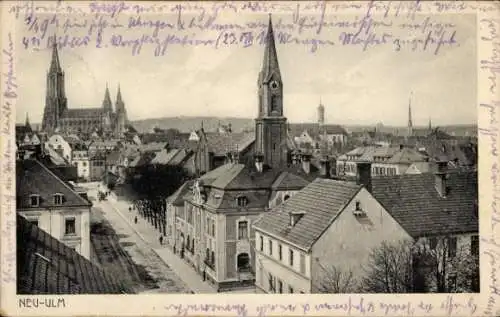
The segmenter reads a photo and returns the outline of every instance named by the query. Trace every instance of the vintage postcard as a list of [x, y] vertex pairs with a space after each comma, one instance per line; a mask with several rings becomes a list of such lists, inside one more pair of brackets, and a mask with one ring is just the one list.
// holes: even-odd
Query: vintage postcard
[[291, 316], [500, 316], [499, 144], [500, 2], [390, 1], [268, 1], [167, 2], [95, 1], [6, 1], [1, 3], [2, 74], [1, 87], [1, 313], [7, 316]]

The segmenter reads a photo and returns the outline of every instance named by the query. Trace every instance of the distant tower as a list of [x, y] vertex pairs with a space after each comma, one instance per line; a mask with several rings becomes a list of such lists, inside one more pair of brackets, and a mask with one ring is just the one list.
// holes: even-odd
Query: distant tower
[[269, 16], [269, 21], [266, 44], [264, 52], [264, 58], [262, 68], [259, 74], [258, 83], [258, 116], [255, 121], [256, 127], [256, 131], [255, 152], [257, 161], [272, 168], [281, 168], [287, 165], [287, 152], [283, 144], [286, 144], [287, 133], [286, 118], [283, 114], [283, 85], [278, 60], [271, 16]]
[[30, 125], [28, 113], [26, 113], [25, 126], [25, 128], [29, 131], [31, 131], [32, 130]]
[[411, 101], [413, 93], [414, 92], [411, 92], [409, 100], [408, 117], [408, 136], [412, 136], [413, 134], [412, 114], [411, 105]]
[[67, 108], [67, 99], [65, 94], [64, 79], [64, 73], [61, 67], [58, 54], [56, 38], [54, 35], [54, 42], [52, 48], [52, 57], [49, 70], [47, 74], [46, 89], [46, 99], [42, 123], [42, 131], [52, 131], [59, 127], [60, 127], [60, 119], [62, 114]]
[[432, 126], [431, 119], [429, 116], [428, 129], [430, 132], [432, 130]]
[[103, 108], [107, 114], [113, 111], [112, 108], [112, 102], [110, 96], [109, 87], [108, 89], [108, 84], [106, 83], [105, 95], [102, 104]]
[[122, 135], [125, 132], [126, 126], [128, 122], [127, 113], [124, 102], [123, 101], [121, 93], [120, 85], [118, 85], [118, 89], [117, 94], [115, 107], [116, 111], [116, 131], [118, 135]]
[[323, 126], [325, 122], [325, 108], [320, 99], [320, 103], [318, 107], [317, 106], [318, 116], [318, 124], [321, 126]]

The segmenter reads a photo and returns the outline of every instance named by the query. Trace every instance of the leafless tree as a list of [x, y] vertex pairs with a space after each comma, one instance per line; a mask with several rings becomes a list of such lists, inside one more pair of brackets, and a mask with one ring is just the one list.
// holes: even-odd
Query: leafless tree
[[358, 290], [357, 283], [353, 275], [353, 272], [350, 270], [346, 272], [341, 270], [334, 266], [329, 266], [323, 270], [324, 272], [317, 288], [318, 293], [353, 293]]

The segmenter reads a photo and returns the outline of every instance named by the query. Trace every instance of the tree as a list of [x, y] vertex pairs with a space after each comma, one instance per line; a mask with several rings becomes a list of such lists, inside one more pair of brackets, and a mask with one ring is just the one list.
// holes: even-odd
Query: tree
[[331, 293], [335, 294], [342, 293], [352, 293], [357, 292], [358, 288], [357, 282], [354, 277], [352, 271], [345, 272], [341, 270], [334, 266], [329, 266], [323, 270], [324, 272], [317, 286], [317, 291], [321, 293]]
[[184, 167], [177, 165], [147, 165], [137, 168], [135, 174], [139, 176], [131, 178], [132, 187], [136, 193], [138, 193], [143, 198], [152, 200], [155, 199], [163, 199], [171, 195], [185, 182], [191, 178], [190, 174]]
[[371, 293], [408, 293], [413, 291], [413, 260], [412, 256], [413, 248], [413, 243], [405, 240], [397, 243], [391, 244], [384, 242], [378, 247], [373, 249], [370, 254], [368, 264], [366, 269], [367, 275], [361, 280], [361, 288], [364, 292]]

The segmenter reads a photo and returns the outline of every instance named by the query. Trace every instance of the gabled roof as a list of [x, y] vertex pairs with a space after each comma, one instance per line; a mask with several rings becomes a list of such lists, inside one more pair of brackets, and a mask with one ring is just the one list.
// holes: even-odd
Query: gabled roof
[[478, 220], [476, 215], [478, 196], [477, 172], [454, 172], [448, 174], [447, 184], [448, 190], [446, 197], [441, 197], [435, 187], [435, 175], [430, 173], [422, 174], [390, 176], [372, 179], [372, 194], [411, 236], [417, 237], [425, 235], [435, 235], [451, 233], [478, 232]]
[[183, 206], [184, 204], [184, 197], [190, 190], [191, 192], [191, 188], [193, 185], [194, 181], [187, 181], [175, 192], [170, 196], [166, 199], [167, 203], [170, 203], [175, 206]]
[[387, 161], [388, 163], [397, 164], [410, 164], [414, 162], [421, 162], [425, 161], [426, 157], [426, 156], [413, 149], [405, 147], [404, 147], [398, 151]]
[[230, 152], [234, 152], [236, 151], [241, 152], [246, 150], [255, 140], [255, 133], [242, 132], [240, 133], [227, 133], [222, 134], [216, 133], [206, 133], [206, 137], [208, 145], [209, 151], [213, 153], [216, 156], [224, 156]]
[[308, 185], [310, 182], [299, 176], [286, 171], [280, 174], [276, 179], [270, 187], [274, 190], [284, 190], [302, 188]]
[[16, 220], [17, 230], [17, 294], [115, 294], [134, 293], [129, 287], [125, 285], [117, 278], [91, 262], [44, 231], [37, 226], [30, 223], [24, 218], [18, 215]]
[[169, 164], [169, 163], [174, 156], [181, 150], [177, 149], [174, 149], [170, 150], [164, 149], [159, 152], [156, 155], [151, 161], [150, 163], [153, 164], [157, 164], [164, 165]]
[[417, 170], [421, 173], [431, 173], [436, 171], [436, 167], [435, 163], [431, 162], [415, 162], [411, 164], [407, 171], [410, 171], [412, 168]]
[[[23, 160], [16, 163], [16, 183], [17, 209], [34, 208], [49, 208], [80, 207], [91, 207], [90, 203], [79, 195], [68, 185], [45, 166], [37, 160]], [[30, 195], [40, 195], [39, 207], [31, 207], [30, 202]], [[64, 194], [64, 198], [61, 205], [54, 205], [54, 193]]]
[[326, 134], [331, 135], [347, 135], [346, 130], [342, 126], [333, 124], [326, 124], [321, 127], [318, 123], [290, 123], [289, 126], [290, 133], [294, 136], [300, 136], [305, 130], [313, 138], [318, 138], [323, 132], [326, 128]]
[[[291, 243], [308, 251], [346, 206], [355, 196], [362, 187], [353, 182], [342, 181], [318, 178], [293, 196], [280, 205], [276, 207], [270, 212], [264, 214], [255, 222], [254, 227]], [[296, 212], [305, 214], [302, 217], [294, 226], [290, 226], [290, 214]]]
[[168, 143], [166, 142], [151, 142], [149, 143], [140, 145], [139, 148], [141, 152], [159, 152], [167, 147]]

